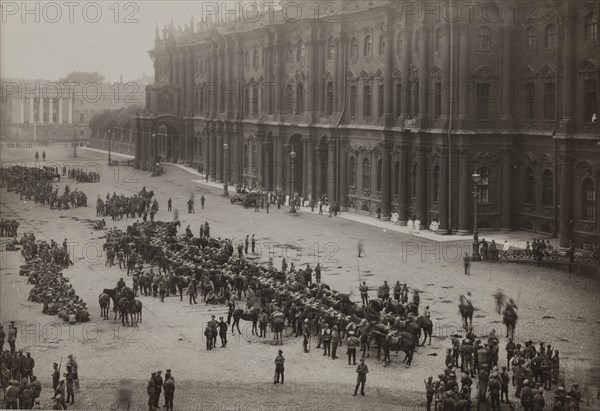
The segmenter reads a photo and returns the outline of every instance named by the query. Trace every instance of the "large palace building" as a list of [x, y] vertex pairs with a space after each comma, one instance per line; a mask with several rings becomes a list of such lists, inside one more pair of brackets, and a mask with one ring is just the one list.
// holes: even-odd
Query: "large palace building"
[[157, 158], [194, 165], [213, 181], [254, 186], [315, 198], [324, 195], [349, 211], [377, 215], [386, 220], [396, 212], [402, 224], [415, 215], [425, 227], [437, 219], [440, 233], [467, 233], [474, 228], [474, 206], [476, 201], [479, 229], [524, 230], [559, 236], [561, 246], [588, 248], [600, 241], [600, 213], [598, 205], [600, 182], [600, 122], [595, 120], [599, 102], [600, 66], [599, 2], [595, 0], [494, 1], [477, 3], [457, 1], [372, 1], [281, 1], [278, 8], [240, 2], [231, 10], [204, 10], [211, 21], [176, 29], [172, 24], [156, 35], [155, 48], [149, 52], [155, 67], [154, 84], [147, 87], [147, 108], [153, 114], [137, 118], [137, 166], [147, 170]]

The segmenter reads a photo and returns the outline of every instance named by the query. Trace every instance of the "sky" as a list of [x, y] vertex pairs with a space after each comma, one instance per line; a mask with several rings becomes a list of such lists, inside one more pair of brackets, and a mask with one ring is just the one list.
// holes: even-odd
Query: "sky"
[[154, 47], [155, 23], [159, 24], [160, 30], [173, 19], [175, 26], [189, 24], [192, 13], [197, 24], [208, 2], [196, 1], [163, 0], [123, 1], [104, 0], [92, 1], [1, 1], [2, 11], [0, 26], [0, 76], [6, 78], [42, 79], [56, 81], [72, 71], [98, 71], [110, 82], [119, 82], [122, 75], [124, 82], [136, 80], [143, 75], [153, 76], [153, 67], [147, 51]]

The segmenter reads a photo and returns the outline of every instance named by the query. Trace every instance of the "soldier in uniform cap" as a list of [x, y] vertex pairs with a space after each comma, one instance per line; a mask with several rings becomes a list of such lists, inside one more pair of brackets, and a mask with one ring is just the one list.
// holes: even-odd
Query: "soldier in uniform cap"
[[[274, 385], [279, 383], [284, 384], [284, 367], [285, 359], [282, 354], [283, 354], [283, 352], [280, 348], [278, 351], [278, 355], [274, 361], [276, 366], [275, 371]], [[281, 381], [280, 383], [280, 379], [281, 377]]]
[[578, 383], [574, 382], [572, 387], [569, 393], [569, 395], [571, 398], [571, 404], [573, 409], [578, 411], [579, 409], [579, 404], [581, 400], [581, 391], [580, 391]]
[[228, 326], [226, 322], [224, 321], [222, 316], [218, 318], [220, 320], [218, 324], [219, 334], [220, 340], [221, 338], [221, 344], [222, 342], [221, 348], [226, 348], [227, 340], [227, 334]]
[[173, 410], [173, 401], [175, 388], [173, 375], [172, 377], [171, 373], [171, 369], [167, 369], [165, 376], [165, 381], [163, 387], [164, 387], [165, 405], [164, 404], [166, 411]]
[[154, 403], [155, 405], [155, 392], [156, 394], [155, 382], [156, 372], [152, 372], [150, 380], [148, 382], [147, 386], [148, 402], [149, 410], [151, 411], [155, 408]]
[[52, 375], [53, 385], [53, 390], [56, 390], [57, 386], [58, 388], [60, 377], [60, 373], [58, 369], [59, 365], [59, 364], [54, 362], [53, 365], [53, 371]]
[[309, 341], [311, 334], [311, 332], [308, 319], [304, 319], [303, 334], [303, 338], [304, 336], [303, 343], [303, 348], [305, 353], [309, 353]]

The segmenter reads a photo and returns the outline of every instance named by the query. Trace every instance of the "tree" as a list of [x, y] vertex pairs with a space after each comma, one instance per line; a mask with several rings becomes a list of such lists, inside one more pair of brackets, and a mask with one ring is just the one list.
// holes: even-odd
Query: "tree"
[[105, 78], [106, 77], [97, 72], [94, 72], [74, 71], [70, 73], [64, 78], [59, 80], [60, 82], [65, 83], [77, 83], [81, 84], [92, 83], [100, 83], [104, 82]]

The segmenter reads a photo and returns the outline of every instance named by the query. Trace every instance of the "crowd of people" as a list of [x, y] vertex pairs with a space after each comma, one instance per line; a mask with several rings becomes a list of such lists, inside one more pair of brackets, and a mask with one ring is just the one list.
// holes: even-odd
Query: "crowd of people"
[[90, 317], [86, 304], [76, 293], [68, 278], [63, 277], [61, 270], [72, 264], [68, 252], [66, 239], [62, 247], [52, 239], [50, 243], [43, 241], [36, 241], [34, 234], [26, 234], [21, 238], [22, 253], [25, 263], [21, 267], [20, 274], [28, 277], [28, 283], [34, 285], [29, 294], [29, 300], [43, 304], [42, 313], [49, 315], [55, 315], [72, 325], [79, 322], [88, 322]]
[[[86, 171], [82, 169], [76, 168], [72, 168], [68, 170], [68, 177], [70, 181], [74, 181], [78, 183], [100, 182], [100, 173], [93, 171]], [[63, 166], [63, 177], [67, 171], [65, 166]]]
[[[517, 344], [510, 338], [506, 345], [506, 366], [501, 362], [499, 348], [499, 340], [494, 329], [487, 338], [477, 338], [470, 330], [462, 341], [460, 335], [452, 335], [452, 348], [448, 348], [445, 360], [445, 369], [434, 382], [431, 376], [424, 382], [427, 400], [427, 410], [430, 411], [432, 403], [436, 411], [471, 410], [472, 386], [476, 383], [475, 387], [478, 410], [484, 403], [494, 410], [500, 410], [501, 403], [509, 404], [513, 410], [514, 405], [509, 394], [510, 386], [514, 387], [513, 399], [517, 399], [524, 410], [542, 411], [547, 405], [546, 400], [552, 399], [552, 411], [579, 410], [582, 397], [581, 391], [576, 381], [567, 393], [565, 383], [560, 373], [559, 350], [553, 350], [551, 345], [540, 341], [538, 349], [532, 340], [526, 341], [524, 346]], [[553, 386], [557, 387], [552, 397], [548, 398]]]
[[66, 209], [80, 207], [87, 207], [87, 196], [82, 192], [76, 189], [72, 191], [68, 185], [65, 186], [63, 194], [59, 196], [58, 187], [53, 185], [55, 179], [60, 180], [60, 176], [53, 167], [46, 167], [42, 168], [18, 166], [13, 166], [0, 169], [1, 174], [0, 186], [7, 188], [7, 192], [13, 191], [20, 194], [20, 200], [30, 201], [32, 200], [43, 205], [49, 205], [51, 209]]
[[149, 214], [152, 221], [155, 215], [158, 211], [159, 207], [156, 198], [152, 203], [152, 198], [154, 195], [152, 191], [147, 192], [144, 186], [140, 192], [132, 196], [126, 196], [123, 194], [118, 195], [114, 191], [112, 197], [108, 192], [104, 201], [99, 195], [96, 204], [96, 217], [106, 217], [110, 216], [113, 220], [122, 220], [124, 216], [131, 218], [142, 218], [145, 222]]
[[13, 219], [1, 219], [0, 222], [0, 237], [17, 237], [18, 227], [19, 227], [19, 223], [17, 220]]

